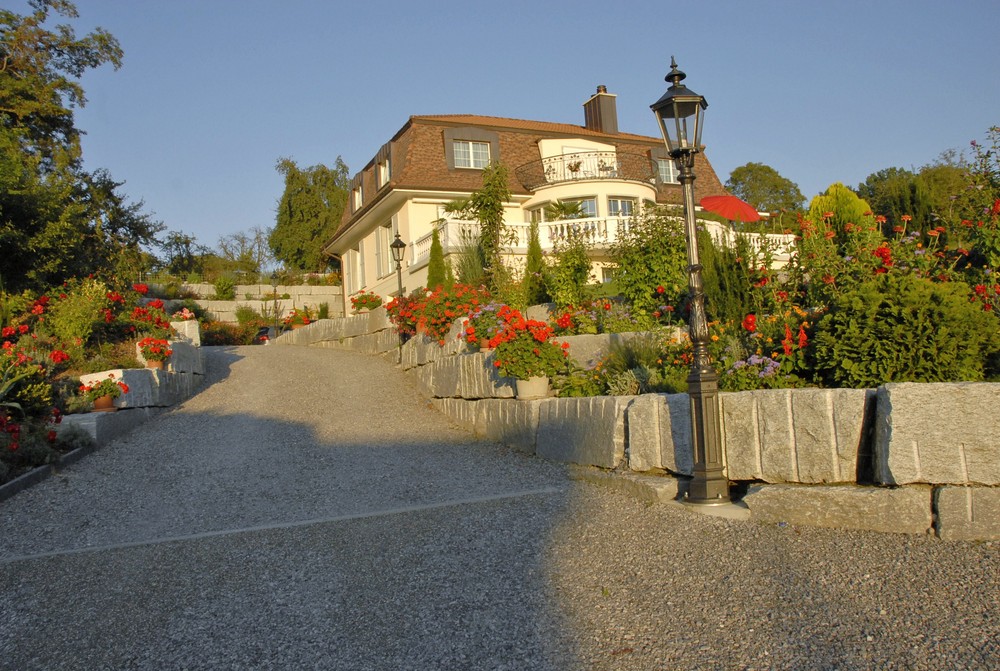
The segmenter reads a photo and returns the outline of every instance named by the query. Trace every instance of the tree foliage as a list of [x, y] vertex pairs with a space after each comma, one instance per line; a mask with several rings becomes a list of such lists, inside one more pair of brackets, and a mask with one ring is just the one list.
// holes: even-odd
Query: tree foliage
[[902, 223], [901, 216], [909, 216], [920, 222], [929, 222], [933, 207], [930, 198], [930, 193], [925, 182], [916, 174], [909, 170], [895, 167], [891, 167], [869, 175], [863, 183], [859, 185], [856, 191], [859, 197], [869, 203], [873, 211], [885, 217], [889, 228]]
[[44, 27], [51, 11], [71, 19], [79, 18], [75, 6], [67, 0], [29, 0], [34, 11], [29, 16], [21, 16], [7, 10], [0, 10], [0, 126], [16, 135], [25, 153], [38, 159], [44, 173], [76, 165], [80, 156], [79, 132], [74, 123], [72, 108], [86, 104], [84, 92], [77, 80], [88, 70], [110, 62], [116, 69], [121, 65], [122, 51], [116, 39], [100, 27], [79, 40], [71, 26], [62, 23], [51, 30]]
[[485, 269], [485, 278], [488, 284], [495, 283], [499, 276], [504, 274], [502, 270], [502, 249], [507, 240], [506, 228], [504, 221], [504, 204], [511, 198], [508, 186], [508, 173], [506, 167], [498, 163], [494, 163], [483, 170], [483, 186], [469, 197], [467, 206], [470, 213], [480, 223], [480, 233], [479, 240], [486, 263]]
[[725, 185], [728, 191], [755, 207], [758, 211], [777, 212], [782, 210], [791, 211], [800, 210], [805, 200], [797, 184], [782, 176], [773, 168], [765, 164], [750, 162], [733, 170]]
[[85, 105], [84, 91], [77, 80], [88, 70], [106, 64], [121, 65], [122, 52], [115, 38], [100, 28], [79, 39], [70, 25], [45, 26], [52, 13], [77, 19], [76, 7], [66, 0], [31, 0], [32, 13], [26, 16], [0, 9], [0, 246], [20, 252], [0, 257], [0, 276], [7, 291], [40, 290], [74, 277], [103, 272], [110, 275], [134, 275], [148, 266], [150, 258], [140, 246], [153, 244], [162, 225], [143, 212], [143, 202], [131, 203], [120, 190], [123, 182], [115, 181], [107, 171], [85, 172], [81, 166], [80, 132], [74, 125], [73, 108]]
[[815, 196], [810, 203], [808, 218], [815, 222], [826, 220], [828, 226], [841, 235], [848, 224], [859, 225], [866, 216], [871, 216], [872, 210], [871, 206], [853, 191], [841, 183], [834, 183], [822, 194]]
[[432, 228], [432, 239], [429, 253], [427, 283], [427, 288], [434, 289], [446, 285], [446, 275], [444, 254], [437, 225]]
[[247, 231], [240, 231], [220, 238], [218, 245], [220, 256], [227, 266], [229, 270], [250, 275], [259, 275], [274, 259], [268, 244], [270, 230], [255, 227]]
[[334, 234], [346, 207], [349, 190], [348, 167], [339, 156], [333, 169], [321, 164], [302, 169], [290, 158], [281, 158], [275, 167], [284, 177], [285, 187], [277, 208], [276, 224], [269, 237], [269, 243], [276, 259], [291, 268], [322, 272], [330, 264], [322, 252], [323, 245]]
[[622, 296], [632, 304], [636, 311], [650, 315], [662, 304], [678, 305], [687, 294], [687, 251], [683, 224], [679, 218], [662, 206], [646, 206], [634, 217], [628, 230], [616, 241], [611, 250], [611, 257], [617, 266], [616, 281]]
[[529, 237], [523, 281], [523, 289], [526, 305], [535, 305], [547, 302], [549, 298], [544, 281], [544, 274], [545, 267], [539, 233], [539, 225], [537, 221], [532, 221], [529, 227]]

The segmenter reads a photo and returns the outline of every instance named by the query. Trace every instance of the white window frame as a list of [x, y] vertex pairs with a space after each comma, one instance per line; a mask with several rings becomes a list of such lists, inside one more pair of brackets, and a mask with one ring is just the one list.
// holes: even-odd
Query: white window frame
[[346, 256], [347, 276], [347, 291], [348, 295], [354, 294], [361, 290], [365, 285], [364, 272], [364, 262], [360, 242], [359, 245], [348, 251]]
[[355, 212], [361, 209], [363, 205], [363, 189], [360, 185], [353, 189], [352, 194], [352, 201], [353, 209]]
[[660, 182], [667, 184], [679, 184], [679, 172], [673, 159], [667, 158], [656, 158], [658, 171], [657, 176]]
[[387, 184], [391, 177], [391, 170], [390, 161], [388, 158], [377, 165], [377, 187], [381, 188]]
[[[580, 198], [566, 199], [570, 202], [579, 203], [583, 214], [581, 218], [595, 218], [599, 216], [599, 213], [597, 205], [597, 200], [594, 196], [587, 198]], [[588, 208], [586, 204], [591, 204], [593, 208]]]
[[[635, 198], [618, 196], [608, 197], [608, 216], [619, 217], [629, 217], [633, 216], [637, 205]], [[628, 213], [622, 213], [621, 203], [628, 203]], [[613, 205], [614, 202], [617, 206]]]
[[394, 272], [394, 263], [392, 260], [391, 249], [390, 245], [394, 238], [393, 231], [394, 227], [392, 221], [390, 221], [378, 227], [375, 232], [376, 272], [378, 280], [388, 276]]
[[[491, 151], [490, 142], [486, 142], [470, 140], [457, 140], [453, 140], [454, 162], [456, 168], [475, 169], [484, 169], [490, 164], [491, 158]], [[485, 148], [485, 158], [482, 154], [481, 148]], [[479, 155], [477, 156], [476, 148], [480, 148]]]

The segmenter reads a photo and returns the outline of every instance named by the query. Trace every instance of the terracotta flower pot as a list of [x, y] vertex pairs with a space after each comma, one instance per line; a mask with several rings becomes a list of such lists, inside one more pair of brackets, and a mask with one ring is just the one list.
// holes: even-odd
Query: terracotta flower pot
[[117, 411], [118, 408], [114, 406], [114, 398], [109, 395], [96, 398], [93, 402], [93, 412], [112, 412]]
[[163, 370], [165, 362], [161, 360], [156, 361], [146, 360], [146, 368], [150, 369]]

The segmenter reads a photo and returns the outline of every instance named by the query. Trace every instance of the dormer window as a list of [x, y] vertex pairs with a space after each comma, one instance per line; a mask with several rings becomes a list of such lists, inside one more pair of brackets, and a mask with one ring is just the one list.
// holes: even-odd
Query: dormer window
[[352, 190], [352, 203], [353, 211], [357, 211], [361, 209], [363, 205], [363, 195], [362, 186], [359, 185]]
[[387, 158], [377, 165], [377, 188], [381, 188], [387, 184], [391, 177], [390, 160]]
[[491, 162], [500, 161], [500, 152], [499, 135], [494, 131], [471, 127], [444, 128], [443, 135], [446, 162], [450, 169], [472, 169], [481, 170], [486, 168]]
[[659, 158], [656, 160], [658, 172], [658, 178], [661, 183], [668, 184], [679, 184], [678, 172], [675, 161], [669, 158]]
[[455, 165], [456, 168], [461, 168], [484, 169], [489, 165], [491, 159], [490, 154], [490, 144], [487, 142], [481, 142], [465, 140], [453, 140], [453, 146]]

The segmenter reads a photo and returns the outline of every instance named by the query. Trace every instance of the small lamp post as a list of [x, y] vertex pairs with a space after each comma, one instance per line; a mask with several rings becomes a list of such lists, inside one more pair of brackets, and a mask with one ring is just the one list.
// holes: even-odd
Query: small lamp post
[[663, 96], [651, 105], [670, 155], [678, 168], [684, 201], [690, 302], [689, 331], [694, 351], [688, 382], [691, 410], [692, 442], [694, 469], [686, 501], [693, 504], [722, 504], [730, 501], [728, 480], [723, 473], [718, 376], [711, 364], [707, 345], [709, 337], [704, 301], [705, 297], [697, 239], [693, 188], [695, 155], [700, 152], [703, 114], [708, 102], [681, 83], [686, 76], [677, 66], [672, 56], [670, 73], [665, 78], [671, 85]]
[[274, 338], [278, 338], [278, 307], [277, 296], [278, 276], [275, 270], [270, 274], [270, 278], [272, 289], [273, 302], [274, 320]]
[[[394, 240], [390, 245], [392, 257], [396, 265], [396, 269], [398, 288], [398, 300], [402, 302], [403, 296], [403, 289], [401, 276], [402, 262], [405, 254], [406, 244], [402, 241], [399, 233], [397, 232]], [[398, 363], [402, 364], [402, 332], [398, 333], [399, 340], [398, 347]]]

